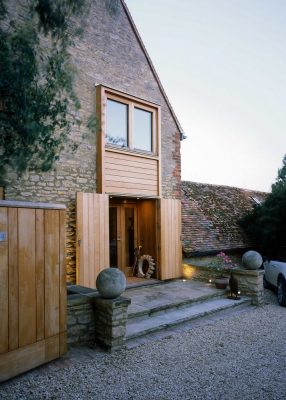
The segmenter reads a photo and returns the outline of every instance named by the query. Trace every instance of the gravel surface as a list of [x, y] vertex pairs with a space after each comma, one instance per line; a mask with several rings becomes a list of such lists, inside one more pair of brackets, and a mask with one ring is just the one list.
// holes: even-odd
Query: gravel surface
[[188, 399], [246, 400], [263, 399], [286, 399], [286, 309], [278, 306], [275, 294], [267, 290], [265, 294], [265, 305], [259, 308], [249, 307], [245, 312], [231, 315], [221, 320], [212, 321], [205, 325], [196, 327], [187, 332], [183, 332], [130, 349], [120, 351], [113, 354], [104, 353], [97, 348], [93, 349], [84, 348], [74, 349], [61, 359], [46, 365], [0, 385], [0, 399], [97, 399], [101, 400], [132, 399], [159, 399], [163, 400]]

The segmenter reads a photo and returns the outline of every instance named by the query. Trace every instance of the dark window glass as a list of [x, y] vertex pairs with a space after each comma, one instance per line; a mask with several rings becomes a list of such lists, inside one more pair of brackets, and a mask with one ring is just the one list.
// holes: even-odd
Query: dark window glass
[[110, 256], [110, 266], [113, 267], [118, 267], [118, 249], [117, 234], [118, 236], [117, 229], [117, 211], [118, 211], [116, 207], [110, 207], [109, 210], [109, 236]]
[[130, 207], [126, 208], [125, 209], [125, 238], [126, 236], [125, 245], [125, 252], [126, 262], [128, 266], [133, 266], [134, 262], [134, 245], [135, 239], [134, 222], [134, 208], [128, 208]]
[[152, 151], [152, 113], [138, 108], [134, 108], [134, 121], [133, 138], [134, 148], [147, 151]]
[[112, 100], [108, 99], [107, 101], [106, 132], [106, 142], [109, 143], [121, 146], [128, 146], [128, 107], [126, 104], [122, 103]]

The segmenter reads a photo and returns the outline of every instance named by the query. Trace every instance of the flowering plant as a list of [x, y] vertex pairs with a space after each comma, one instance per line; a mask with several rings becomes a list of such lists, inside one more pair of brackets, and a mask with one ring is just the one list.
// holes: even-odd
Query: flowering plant
[[233, 261], [230, 257], [223, 252], [221, 252], [217, 254], [215, 260], [214, 258], [208, 266], [218, 271], [224, 272], [228, 272], [231, 270], [238, 268], [238, 265], [235, 263]]

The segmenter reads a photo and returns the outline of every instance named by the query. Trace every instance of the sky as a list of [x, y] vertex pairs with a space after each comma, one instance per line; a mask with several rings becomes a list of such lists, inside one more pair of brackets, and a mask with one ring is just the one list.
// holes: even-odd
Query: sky
[[225, 185], [261, 191], [270, 191], [282, 162], [286, 147], [286, 0], [125, 0], [169, 99], [187, 137], [181, 144], [182, 166], [182, 179], [197, 182]]

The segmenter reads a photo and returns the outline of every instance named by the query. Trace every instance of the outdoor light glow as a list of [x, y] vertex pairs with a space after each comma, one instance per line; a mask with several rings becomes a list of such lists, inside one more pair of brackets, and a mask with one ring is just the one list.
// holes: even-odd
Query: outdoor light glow
[[238, 291], [238, 295], [242, 292]]
[[213, 280], [209, 279], [209, 283], [212, 283], [212, 281]]
[[181, 280], [184, 282], [186, 282], [186, 279]]

